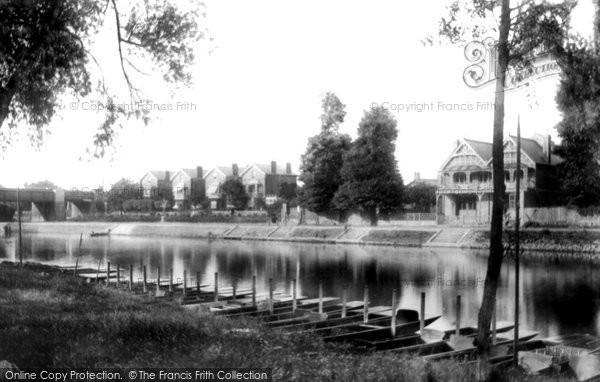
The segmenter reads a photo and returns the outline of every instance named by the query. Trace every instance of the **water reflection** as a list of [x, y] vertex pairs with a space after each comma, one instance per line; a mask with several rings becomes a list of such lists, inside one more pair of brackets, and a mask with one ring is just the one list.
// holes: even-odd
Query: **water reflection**
[[[455, 250], [346, 246], [285, 243], [136, 238], [116, 236], [112, 237], [84, 238], [80, 256], [80, 265], [94, 269], [105, 269], [107, 261], [126, 269], [132, 264], [135, 279], [140, 279], [143, 265], [147, 267], [149, 279], [156, 277], [156, 270], [159, 266], [164, 280], [171, 268], [175, 279], [181, 279], [186, 269], [190, 283], [195, 283], [196, 272], [200, 272], [201, 284], [213, 284], [214, 272], [219, 272], [219, 285], [230, 286], [234, 282], [241, 288], [251, 288], [252, 275], [257, 275], [257, 288], [259, 292], [268, 292], [269, 278], [273, 279], [278, 290], [291, 292], [292, 279], [298, 279], [298, 295], [317, 297], [318, 283], [322, 281], [325, 295], [341, 296], [343, 285], [348, 284], [348, 298], [362, 300], [363, 286], [368, 285], [372, 305], [391, 305], [392, 289], [397, 289], [401, 307], [418, 309], [421, 291], [427, 293], [426, 314], [444, 314], [451, 322], [456, 314], [455, 303], [457, 294], [462, 296], [462, 316], [466, 323], [475, 324], [483, 288], [486, 268], [486, 254]], [[589, 266], [542, 264], [523, 264], [521, 274], [521, 319], [525, 328], [540, 331], [545, 335], [585, 332], [600, 334], [600, 322], [598, 304], [600, 288], [595, 269]], [[24, 259], [64, 265], [74, 265], [79, 252], [79, 236], [32, 235], [24, 237]], [[514, 308], [514, 274], [511, 266], [505, 264], [502, 271], [497, 311], [499, 320], [512, 320]], [[15, 238], [0, 242], [0, 258], [14, 261], [18, 258]]]

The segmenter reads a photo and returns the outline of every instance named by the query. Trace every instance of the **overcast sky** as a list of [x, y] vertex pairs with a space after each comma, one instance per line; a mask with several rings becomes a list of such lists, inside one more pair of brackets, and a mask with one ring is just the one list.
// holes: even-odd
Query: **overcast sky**
[[[119, 134], [114, 151], [104, 160], [90, 160], [84, 153], [90, 147], [98, 119], [97, 114], [80, 104], [71, 111], [69, 102], [50, 127], [51, 133], [38, 151], [21, 142], [5, 152], [0, 166], [2, 186], [16, 186], [28, 181], [48, 179], [66, 188], [107, 186], [122, 177], [138, 179], [148, 170], [203, 166], [207, 170], [216, 165], [280, 162], [291, 162], [296, 170], [308, 138], [318, 133], [321, 98], [326, 91], [333, 90], [346, 105], [347, 119], [340, 129], [355, 137], [359, 121], [372, 104], [428, 104], [430, 110], [393, 112], [398, 121], [397, 161], [405, 182], [412, 180], [414, 172], [421, 172], [421, 177], [434, 178], [441, 164], [450, 153], [455, 140], [463, 137], [491, 141], [493, 109], [485, 104], [493, 101], [493, 86], [472, 90], [462, 83], [462, 73], [467, 64], [461, 47], [422, 47], [420, 39], [435, 32], [438, 18], [444, 13], [443, 1], [284, 1], [208, 0], [206, 4], [209, 30], [214, 43], [200, 45], [193, 86], [170, 97], [166, 92], [155, 88], [152, 95], [160, 104], [170, 104], [174, 111], [154, 112], [151, 124], [145, 127], [132, 120]], [[516, 115], [520, 113], [524, 137], [537, 132], [555, 135], [554, 126], [560, 117], [554, 102], [557, 81], [556, 77], [537, 82], [533, 91], [514, 91], [507, 94], [506, 132], [516, 129]], [[582, 0], [574, 19], [584, 34], [591, 32], [591, 0]], [[100, 37], [95, 49], [108, 57], [114, 57], [112, 38]], [[455, 104], [470, 105], [468, 111], [455, 110]]]

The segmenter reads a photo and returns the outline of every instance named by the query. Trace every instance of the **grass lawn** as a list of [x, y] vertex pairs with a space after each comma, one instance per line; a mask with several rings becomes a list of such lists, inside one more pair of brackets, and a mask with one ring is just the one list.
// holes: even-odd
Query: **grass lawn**
[[370, 242], [368, 241], [376, 242], [397, 243], [407, 245], [420, 245], [427, 241], [435, 232], [421, 231], [416, 231], [408, 230], [404, 231], [398, 230], [371, 230], [369, 234], [363, 237], [360, 241]]
[[[1, 263], [0, 268], [0, 359], [12, 362], [20, 368], [45, 367], [89, 368], [94, 367], [124, 368], [129, 367], [237, 367], [272, 368], [275, 380], [319, 381], [324, 380], [355, 381], [376, 380], [411, 381], [468, 381], [474, 378], [473, 371], [452, 361], [430, 364], [420, 359], [375, 353], [365, 355], [351, 352], [349, 348], [338, 345], [326, 345], [320, 339], [306, 335], [292, 335], [265, 327], [250, 319], [235, 320], [209, 315], [200, 315], [187, 311], [174, 302], [151, 303], [149, 299], [133, 296], [127, 292], [86, 283], [82, 280], [39, 265], [30, 265], [20, 268], [10, 263]], [[498, 380], [516, 380], [517, 374], [503, 374]]]

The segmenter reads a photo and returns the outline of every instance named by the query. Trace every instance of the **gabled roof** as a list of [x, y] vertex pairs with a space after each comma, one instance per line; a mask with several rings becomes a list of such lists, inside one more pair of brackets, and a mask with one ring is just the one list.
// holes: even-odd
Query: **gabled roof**
[[453, 158], [460, 148], [464, 145], [468, 146], [480, 159], [482, 161], [483, 165], [487, 164], [488, 160], [491, 159], [492, 149], [492, 144], [485, 142], [483, 142], [464, 138], [459, 141], [449, 157], [442, 163], [441, 169], [444, 169], [452, 158]]
[[207, 178], [209, 174], [210, 174], [215, 171], [221, 172], [220, 173], [225, 176], [229, 177], [233, 176], [233, 171], [232, 167], [228, 166], [217, 166], [205, 173], [204, 178]]
[[152, 170], [147, 172], [143, 175], [141, 179], [143, 179], [148, 175], [150, 175], [154, 177], [155, 179], [160, 180], [170, 180], [168, 179], [167, 178], [167, 171], [161, 170]]
[[492, 144], [487, 142], [478, 141], [464, 138], [466, 139], [463, 139], [484, 162], [487, 162], [492, 156]]
[[197, 170], [195, 169], [181, 168], [171, 176], [171, 180], [175, 179], [180, 173], [184, 174], [190, 178], [192, 178], [190, 179], [196, 178], [197, 172]]
[[[255, 167], [264, 173], [268, 175], [272, 174], [271, 169], [272, 171], [271, 164], [264, 164], [254, 163], [249, 165], [242, 171], [241, 175], [248, 171], [251, 167]], [[289, 174], [286, 173], [286, 166], [288, 165], [283, 165], [277, 164], [276, 169], [277, 173], [275, 174], [280, 175], [289, 175], [293, 176], [298, 175], [293, 172]]]
[[181, 171], [185, 173], [191, 178], [195, 178], [197, 175], [197, 169], [191, 168], [183, 168], [179, 171]]
[[[539, 164], [548, 164], [548, 158], [540, 144], [534, 139], [526, 138], [521, 137], [521, 151], [531, 159], [534, 163]], [[555, 155], [551, 154], [551, 164], [556, 164], [561, 163], [563, 159]], [[510, 135], [509, 137], [516, 145], [517, 137]]]

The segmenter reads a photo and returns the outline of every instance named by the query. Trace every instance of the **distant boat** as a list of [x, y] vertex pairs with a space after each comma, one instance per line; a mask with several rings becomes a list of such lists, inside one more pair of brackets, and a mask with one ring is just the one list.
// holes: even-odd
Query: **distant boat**
[[109, 236], [111, 232], [111, 228], [110, 230], [109, 228], [107, 232], [96, 232], [92, 231], [90, 235], [90, 237], [96, 237], [105, 236]]

